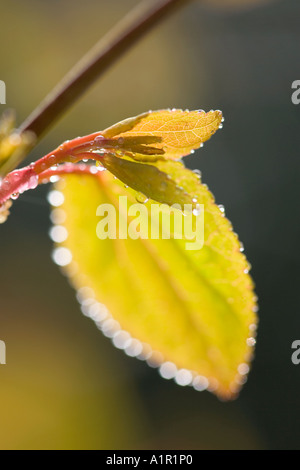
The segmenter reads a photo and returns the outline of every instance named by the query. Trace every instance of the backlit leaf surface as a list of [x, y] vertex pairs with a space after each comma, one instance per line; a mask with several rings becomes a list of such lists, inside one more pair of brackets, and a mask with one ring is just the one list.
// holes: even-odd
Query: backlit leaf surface
[[[117, 180], [107, 170], [94, 175], [68, 175], [56, 185], [56, 189], [64, 193], [64, 202], [61, 208], [66, 216], [64, 224], [69, 236], [61, 245], [72, 253], [72, 261], [65, 269], [72, 283], [91, 310], [90, 314], [107, 335], [114, 337], [113, 341], [132, 355], [142, 355], [158, 365], [163, 364], [164, 376], [174, 376], [177, 382], [183, 384], [192, 383], [197, 390], [207, 388], [225, 400], [235, 397], [246, 378], [253, 350], [256, 322], [256, 307], [252, 281], [248, 273], [249, 265], [240, 250], [241, 246], [232, 228], [205, 185], [201, 184], [198, 176], [179, 163], [167, 169], [173, 180], [189, 195], [197, 198], [199, 204], [204, 204], [204, 247], [198, 250], [187, 250], [185, 239], [111, 239], [99, 240], [96, 232], [100, 217], [96, 216], [99, 205], [110, 204], [117, 209], [117, 230], [124, 222], [126, 208], [119, 209], [120, 196], [127, 196], [128, 209], [136, 202], [136, 192]], [[100, 311], [99, 318], [95, 302], [99, 302], [107, 307], [112, 318], [106, 316], [105, 310]], [[144, 205], [149, 213], [154, 202], [150, 200]], [[121, 335], [128, 339], [127, 343], [117, 342]], [[166, 165], [173, 162], [159, 162]], [[131, 333], [129, 338], [124, 331]], [[129, 217], [128, 223], [134, 219]]]
[[221, 111], [211, 111], [207, 113], [201, 110], [197, 111], [192, 111], [175, 109], [173, 110], [162, 110], [145, 113], [136, 117], [127, 119], [110, 127], [102, 133], [104, 137], [111, 140], [111, 147], [117, 147], [121, 151], [131, 153], [131, 157], [137, 160], [152, 160], [158, 157], [168, 159], [178, 159], [191, 153], [193, 150], [198, 148], [214, 134], [220, 127], [222, 120], [222, 115]]

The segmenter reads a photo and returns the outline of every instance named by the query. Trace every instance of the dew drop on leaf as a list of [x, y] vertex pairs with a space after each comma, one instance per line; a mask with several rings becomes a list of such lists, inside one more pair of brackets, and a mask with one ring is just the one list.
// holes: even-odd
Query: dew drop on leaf
[[201, 178], [202, 174], [200, 170], [199, 169], [195, 169], [194, 171], [193, 169], [193, 173], [199, 178]]
[[220, 211], [224, 216], [225, 214], [225, 210], [224, 206], [220, 204], [219, 206], [218, 204], [218, 207]]
[[172, 379], [176, 376], [177, 370], [177, 368], [175, 364], [169, 361], [168, 361], [166, 362], [165, 362], [160, 366], [159, 373], [163, 378], [168, 379], [166, 380]]
[[186, 386], [191, 384], [193, 380], [193, 377], [192, 372], [186, 369], [181, 369], [179, 370], [178, 370], [175, 376], [175, 381], [178, 385], [182, 386]]
[[53, 261], [59, 266], [64, 267], [70, 264], [72, 260], [72, 256], [71, 251], [66, 248], [62, 247], [58, 247], [60, 248], [57, 248], [53, 251], [52, 256]]
[[209, 382], [207, 378], [199, 375], [195, 377], [192, 384], [193, 388], [197, 391], [203, 391], [207, 390], [208, 386], [209, 386]]
[[140, 193], [137, 193], [135, 197], [137, 202], [143, 204], [147, 203], [149, 199], [148, 197], [143, 194], [139, 192]]

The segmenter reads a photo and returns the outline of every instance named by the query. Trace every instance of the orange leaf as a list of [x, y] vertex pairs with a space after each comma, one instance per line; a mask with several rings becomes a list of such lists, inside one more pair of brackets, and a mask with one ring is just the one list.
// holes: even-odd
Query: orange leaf
[[222, 115], [221, 111], [210, 111], [207, 113], [201, 110], [197, 111], [186, 111], [176, 109], [172, 110], [162, 110], [145, 113], [136, 117], [127, 119], [103, 131], [103, 136], [109, 140], [108, 145], [118, 149], [118, 151], [140, 161], [163, 159], [169, 159], [176, 160], [191, 153], [193, 150], [198, 148], [206, 141], [220, 128], [222, 120]]

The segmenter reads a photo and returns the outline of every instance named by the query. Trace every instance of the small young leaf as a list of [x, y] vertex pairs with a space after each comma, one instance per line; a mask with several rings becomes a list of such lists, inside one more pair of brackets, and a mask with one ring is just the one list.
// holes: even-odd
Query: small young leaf
[[170, 159], [177, 160], [184, 156], [190, 154], [193, 150], [198, 148], [214, 134], [220, 127], [222, 120], [222, 115], [221, 111], [211, 111], [207, 113], [201, 110], [197, 111], [186, 111], [175, 109], [173, 110], [163, 110], [150, 112], [118, 123], [102, 132], [103, 137], [105, 138], [107, 147], [117, 148], [119, 152], [129, 156], [135, 160], [144, 161], [148, 161], [160, 159]]
[[124, 158], [118, 158], [111, 154], [105, 154], [101, 162], [103, 166], [124, 183], [130, 187], [143, 194], [147, 197], [156, 201], [170, 205], [178, 203], [181, 207], [185, 204], [193, 204], [193, 196], [189, 195], [172, 177], [178, 166], [182, 169], [182, 163], [172, 161], [162, 162], [155, 162], [151, 164], [134, 162], [128, 160]]
[[[59, 249], [68, 250], [59, 253], [65, 266], [72, 257], [65, 254], [71, 252], [73, 260], [65, 269], [75, 288], [79, 290], [81, 300], [89, 307], [88, 313], [105, 333], [117, 342], [120, 334], [128, 338], [121, 348], [129, 348], [131, 356], [139, 354], [145, 342], [148, 346], [148, 356], [152, 349], [152, 361], [159, 363], [171, 362], [176, 381], [180, 384], [183, 374], [187, 383], [193, 382], [195, 388], [208, 388], [224, 400], [235, 397], [245, 380], [253, 350], [256, 319], [256, 307], [252, 281], [248, 273], [249, 267], [236, 235], [222, 211], [215, 203], [211, 194], [194, 173], [180, 165], [172, 172], [175, 183], [180, 184], [185, 192], [197, 198], [199, 204], [204, 204], [204, 245], [202, 249], [192, 250], [186, 249], [186, 239], [143, 238], [133, 239], [120, 234], [126, 225], [127, 209], [120, 205], [120, 196], [127, 196], [128, 210], [136, 203], [135, 191], [126, 188], [106, 170], [94, 175], [68, 175], [56, 185], [56, 189], [64, 193], [62, 208], [66, 216], [65, 226], [68, 236]], [[100, 240], [97, 231], [99, 208], [103, 204], [108, 204], [116, 216], [115, 224], [110, 233], [116, 232], [116, 237], [111, 236]], [[137, 206], [149, 211], [141, 211], [140, 221], [151, 223], [150, 212], [155, 203], [150, 199], [146, 204]], [[106, 305], [115, 322], [99, 306], [98, 302]], [[129, 226], [135, 219], [128, 217]], [[120, 328], [131, 335], [120, 332]]]

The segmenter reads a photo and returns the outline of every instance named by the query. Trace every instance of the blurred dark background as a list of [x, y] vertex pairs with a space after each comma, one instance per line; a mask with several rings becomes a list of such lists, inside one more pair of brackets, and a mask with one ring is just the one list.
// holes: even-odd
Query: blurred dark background
[[[300, 38], [300, 5], [298, 0], [256, 1], [207, 1], [192, 3], [161, 24], [116, 64], [48, 134], [30, 156], [31, 161], [48, 152], [64, 140], [105, 128], [112, 123], [147, 110], [169, 107], [221, 109], [225, 117], [224, 129], [200, 150], [186, 160], [188, 167], [202, 169], [203, 179], [215, 195], [217, 202], [225, 206], [227, 215], [244, 244], [260, 301], [260, 322], [255, 361], [247, 383], [237, 401], [224, 404], [207, 392], [199, 393], [160, 378], [157, 372], [138, 360], [129, 358], [113, 346], [80, 311], [74, 293], [51, 260], [49, 209], [46, 202], [47, 186], [26, 194], [15, 203], [9, 221], [0, 227], [0, 276], [1, 282], [0, 337], [7, 345], [7, 366], [0, 366], [0, 449], [35, 448], [70, 449], [300, 449], [300, 368], [291, 363], [291, 343], [300, 337], [299, 270], [299, 191], [300, 107], [291, 103], [291, 83], [300, 78], [299, 44]], [[13, 0], [1, 3], [0, 56], [0, 77], [7, 85], [7, 104], [0, 109], [16, 108], [19, 124], [79, 58], [135, 4], [138, 0], [84, 1]]]

